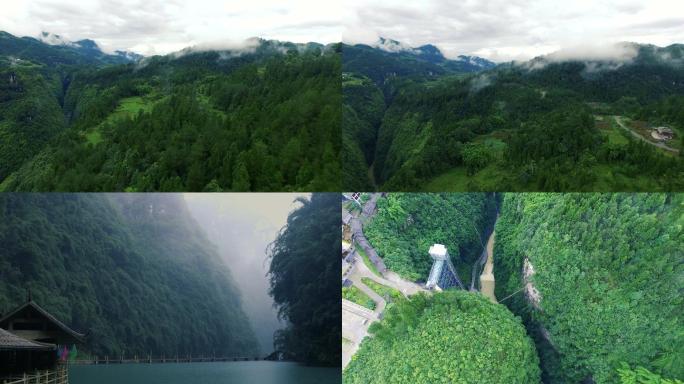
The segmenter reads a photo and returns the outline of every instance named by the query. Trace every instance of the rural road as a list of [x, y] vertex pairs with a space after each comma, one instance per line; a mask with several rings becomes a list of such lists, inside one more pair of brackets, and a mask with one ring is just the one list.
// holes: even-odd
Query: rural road
[[617, 115], [613, 117], [618, 125], [632, 134], [634, 137], [661, 149], [672, 152], [678, 155], [679, 150], [668, 146], [663, 143], [656, 143], [649, 140], [645, 138], [640, 134], [634, 131], [630, 128], [622, 121], [622, 117]]

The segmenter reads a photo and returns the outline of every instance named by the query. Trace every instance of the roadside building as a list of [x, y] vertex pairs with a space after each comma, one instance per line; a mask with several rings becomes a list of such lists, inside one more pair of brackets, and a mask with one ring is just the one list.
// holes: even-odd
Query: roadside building
[[655, 139], [659, 141], [665, 141], [672, 140], [674, 136], [674, 133], [672, 129], [668, 127], [660, 126], [662, 127], [657, 127], [652, 130], [651, 132], [651, 136]]

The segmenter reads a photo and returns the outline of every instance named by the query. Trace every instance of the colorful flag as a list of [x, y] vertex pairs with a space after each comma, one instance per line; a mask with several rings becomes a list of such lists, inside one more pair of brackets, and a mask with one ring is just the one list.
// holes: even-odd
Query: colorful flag
[[76, 358], [78, 352], [75, 344], [71, 346], [73, 347], [72, 348], [70, 353], [69, 356], [70, 361], [74, 361]]

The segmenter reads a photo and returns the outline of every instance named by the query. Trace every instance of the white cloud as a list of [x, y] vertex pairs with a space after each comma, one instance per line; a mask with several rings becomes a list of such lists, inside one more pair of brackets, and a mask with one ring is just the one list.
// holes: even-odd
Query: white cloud
[[429, 43], [438, 46], [447, 57], [454, 58], [462, 54], [482, 56], [494, 61], [528, 60], [534, 57], [583, 45], [607, 46], [624, 41], [653, 44], [662, 46], [684, 42], [684, 2], [668, 0], [604, 0], [600, 1], [590, 0], [559, 1], [551, 0], [425, 0], [418, 2], [409, 2], [396, 0], [349, 0], [347, 4], [350, 9], [344, 16], [343, 40], [348, 43], [372, 43], [380, 36], [397, 40], [414, 47]]
[[96, 0], [87, 2], [79, 0], [12, 0], [1, 5], [0, 20], [0, 29], [16, 35], [37, 37], [42, 30], [60, 35], [69, 40], [91, 39], [96, 41], [104, 51], [127, 50], [149, 55], [170, 53], [191, 46], [224, 41], [233, 42], [255, 37], [285, 41], [302, 42], [314, 41], [324, 43], [340, 41], [342, 30], [341, 16], [343, 4], [337, 1], [329, 2], [306, 0], [291, 0], [286, 2], [275, 0], [225, 1], [215, 0]]
[[616, 44], [592, 44], [578, 45], [564, 48], [546, 55], [545, 58], [551, 61], [565, 61], [569, 60], [588, 61], [608, 61], [622, 63], [627, 63], [632, 61], [638, 54], [638, 46], [628, 43], [618, 43]]

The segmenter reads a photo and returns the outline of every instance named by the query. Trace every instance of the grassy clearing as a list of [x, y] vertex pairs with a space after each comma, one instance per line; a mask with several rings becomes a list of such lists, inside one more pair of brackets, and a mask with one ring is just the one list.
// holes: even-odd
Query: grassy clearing
[[372, 290], [389, 302], [396, 302], [400, 300], [405, 299], [401, 292], [395, 289], [382, 284], [380, 284], [367, 277], [363, 277], [362, 282]]
[[[462, 166], [456, 167], [445, 173], [434, 178], [428, 182], [424, 188], [424, 191], [429, 192], [452, 191], [462, 192], [473, 191], [494, 191], [501, 190], [502, 181], [510, 179], [510, 172], [503, 169], [497, 164], [490, 164], [476, 173], [472, 176], [467, 175], [466, 167]], [[524, 189], [524, 185], [515, 185], [515, 190]]]
[[365, 307], [371, 310], [375, 310], [376, 304], [371, 298], [358, 288], [353, 285], [349, 287], [342, 287], [342, 294], [343, 298], [350, 301]]
[[208, 96], [203, 93], [199, 93], [198, 92], [196, 97], [200, 105], [205, 108], [220, 115], [222, 118], [226, 118], [226, 116], [227, 116], [225, 112], [221, 110], [216, 108], [213, 103]]
[[628, 176], [611, 166], [606, 164], [599, 164], [592, 168], [592, 173], [597, 177], [593, 184], [591, 190], [599, 192], [606, 191], [659, 191], [663, 189], [654, 180], [646, 176]]
[[103, 141], [102, 135], [100, 131], [98, 129], [94, 129], [85, 133], [85, 137], [88, 143], [95, 145]]
[[115, 120], [136, 116], [141, 111], [146, 112], [150, 112], [158, 100], [155, 101], [153, 96], [147, 96], [143, 97], [137, 96], [136, 97], [132, 97], [121, 99], [116, 109], [102, 122], [96, 126], [89, 129], [85, 132], [83, 134], [86, 140], [89, 144], [96, 145], [104, 140], [102, 134], [102, 126], [107, 123], [117, 121]]
[[356, 243], [355, 244], [355, 248], [358, 253], [361, 257], [364, 263], [372, 273], [379, 277], [382, 277], [376, 267], [370, 260], [368, 256], [360, 246]]
[[622, 145], [626, 145], [629, 143], [629, 139], [621, 132], [616, 130], [621, 128], [612, 128], [614, 129], [600, 131], [607, 137], [609, 144]]

